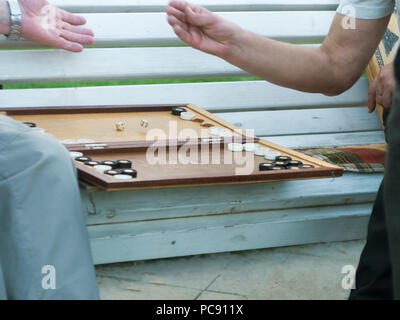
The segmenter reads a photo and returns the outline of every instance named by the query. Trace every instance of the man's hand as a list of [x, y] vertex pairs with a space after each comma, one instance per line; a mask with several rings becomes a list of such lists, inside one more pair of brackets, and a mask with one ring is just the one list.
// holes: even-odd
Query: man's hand
[[393, 62], [381, 68], [377, 76], [372, 83], [368, 91], [368, 112], [371, 113], [374, 111], [377, 103], [381, 105], [386, 109], [390, 109], [392, 105], [392, 98], [395, 88], [396, 83], [394, 71], [394, 64]]
[[183, 41], [194, 48], [221, 57], [226, 57], [229, 52], [230, 45], [234, 39], [240, 35], [242, 31], [240, 27], [233, 23], [226, 20], [204, 8], [182, 1], [171, 1], [167, 9], [168, 21], [173, 28], [178, 37]]
[[78, 26], [83, 25], [87, 22], [83, 17], [75, 15], [50, 5], [46, 0], [19, 0], [22, 13], [22, 31], [21, 36], [26, 39], [34, 41], [46, 45], [75, 52], [79, 52], [83, 50], [83, 45], [91, 45], [94, 41], [94, 36], [92, 31]]

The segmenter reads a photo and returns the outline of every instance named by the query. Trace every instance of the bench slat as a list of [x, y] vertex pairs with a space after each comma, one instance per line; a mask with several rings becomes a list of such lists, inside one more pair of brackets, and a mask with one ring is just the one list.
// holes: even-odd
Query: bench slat
[[339, 108], [295, 110], [271, 111], [256, 111], [237, 113], [220, 113], [219, 116], [223, 119], [243, 129], [254, 129], [256, 136], [273, 136], [303, 134], [338, 133], [366, 131], [377, 131], [381, 129], [381, 124], [377, 113], [371, 115], [367, 113], [366, 107], [351, 107], [349, 108]]
[[95, 264], [112, 263], [126, 261], [173, 257], [201, 254], [256, 249], [324, 242], [364, 239], [372, 204], [372, 203], [358, 205], [296, 209], [291, 210], [250, 213], [221, 216], [170, 220], [165, 220], [156, 222], [113, 224], [105, 226], [98, 226], [88, 227], [90, 241]]
[[301, 135], [273, 136], [264, 136], [262, 138], [283, 146], [290, 148], [308, 148], [337, 147], [361, 145], [376, 144], [385, 144], [385, 137], [383, 131], [379, 130], [380, 131], [374, 131], [345, 133], [323, 134]]
[[114, 86], [43, 89], [0, 90], [0, 105], [10, 107], [51, 106], [60, 106], [128, 104], [171, 104], [192, 103], [213, 112], [218, 112], [262, 110], [279, 110], [297, 108], [307, 108], [359, 106], [365, 106], [367, 102], [368, 79], [362, 77], [350, 90], [336, 97], [329, 97], [318, 94], [309, 94], [277, 86], [264, 81], [217, 82], [149, 85]]
[[77, 54], [59, 50], [32, 50], [10, 51], [0, 51], [0, 83], [24, 83], [82, 81], [164, 79], [179, 78], [230, 77], [247, 75], [248, 74], [220, 59], [187, 47], [168, 47], [166, 48], [131, 48], [109, 49], [89, 49]]
[[144, 223], [144, 221], [174, 218], [214, 215], [229, 213], [235, 214], [240, 213], [305, 207], [350, 204], [372, 202], [382, 179], [382, 174], [346, 174], [342, 177], [334, 179], [321, 179], [263, 183], [182, 188], [124, 191], [115, 192], [99, 191], [93, 192], [83, 190], [82, 195], [83, 207], [86, 214], [88, 225], [94, 225], [137, 221]]
[[[87, 27], [92, 28], [95, 34], [95, 46], [107, 47], [118, 46], [137, 46], [160, 45], [182, 45], [181, 40], [177, 38], [172, 29], [167, 22], [165, 13], [116, 13], [114, 14], [85, 14], [87, 21]], [[239, 12], [221, 13], [222, 16], [238, 24], [244, 28], [255, 33], [268, 37], [284, 41], [295, 42], [321, 42], [327, 34], [332, 20], [335, 13], [332, 11], [306, 11], [304, 12]], [[19, 47], [35, 47], [42, 46], [26, 41], [21, 41], [17, 42], [8, 40], [2, 35], [0, 42], [0, 48]]]
[[[193, 0], [190, 2], [205, 6], [213, 11], [270, 11], [293, 10], [334, 10], [338, 7], [339, 0], [234, 0]], [[50, 0], [51, 3], [72, 12], [157, 12], [164, 11], [170, 0], [115, 0], [111, 1], [107, 0]]]

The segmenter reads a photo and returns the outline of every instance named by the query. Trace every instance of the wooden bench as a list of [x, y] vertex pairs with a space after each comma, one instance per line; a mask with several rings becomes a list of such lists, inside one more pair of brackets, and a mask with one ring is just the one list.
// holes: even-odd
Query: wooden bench
[[[87, 216], [87, 222], [95, 264], [293, 245], [364, 238], [372, 204], [382, 178], [381, 174], [345, 174], [342, 178], [283, 182], [116, 192], [100, 191], [92, 187], [82, 187], [82, 204]], [[328, 97], [318, 94], [307, 94], [283, 88], [261, 81], [242, 81], [160, 84], [148, 85], [8, 90], [0, 90], [0, 105], [9, 107], [126, 104], [157, 104], [194, 103], [243, 128], [254, 128], [256, 135], [290, 148], [356, 145], [383, 143], [384, 138], [377, 114], [369, 115], [366, 110], [368, 80], [362, 77], [350, 90], [337, 97]], [[243, 77], [248, 74], [219, 59], [183, 46], [167, 24], [164, 11], [168, 0], [51, 0], [54, 4], [74, 12], [84, 13], [90, 27], [94, 29], [97, 39], [94, 47], [77, 54], [47, 48], [30, 50], [0, 50], [0, 84], [82, 81], [108, 81], [123, 80]], [[194, 2], [204, 5], [254, 32], [276, 39], [309, 45], [322, 41], [326, 35], [339, 0], [199, 0]], [[23, 41], [16, 43], [1, 38], [0, 49], [19, 47], [30, 48], [37, 46]]]

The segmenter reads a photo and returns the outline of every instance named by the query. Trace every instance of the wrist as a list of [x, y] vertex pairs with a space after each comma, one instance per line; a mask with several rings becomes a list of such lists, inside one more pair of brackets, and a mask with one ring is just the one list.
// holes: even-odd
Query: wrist
[[230, 62], [236, 60], [236, 58], [242, 56], [243, 54], [243, 49], [245, 46], [246, 39], [249, 37], [249, 33], [246, 31], [238, 27], [234, 31], [230, 40], [226, 42], [225, 50], [224, 51], [220, 57]]
[[10, 15], [10, 11], [7, 3], [6, 0], [0, 0], [0, 34], [2, 34], [6, 35], [10, 33], [10, 26], [11, 22]]

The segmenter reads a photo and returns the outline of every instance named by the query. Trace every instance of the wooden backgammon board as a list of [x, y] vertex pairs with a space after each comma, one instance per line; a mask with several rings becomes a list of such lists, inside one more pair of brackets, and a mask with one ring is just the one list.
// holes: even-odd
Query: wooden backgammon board
[[260, 139], [249, 132], [240, 129], [195, 105], [186, 105], [102, 106], [80, 107], [45, 107], [14, 109], [2, 109], [7, 115], [32, 127], [32, 131], [42, 131], [51, 134], [68, 148], [77, 168], [81, 180], [107, 190], [116, 190], [223, 184], [248, 183], [285, 180], [340, 177], [343, 172], [341, 168], [297, 152]]

